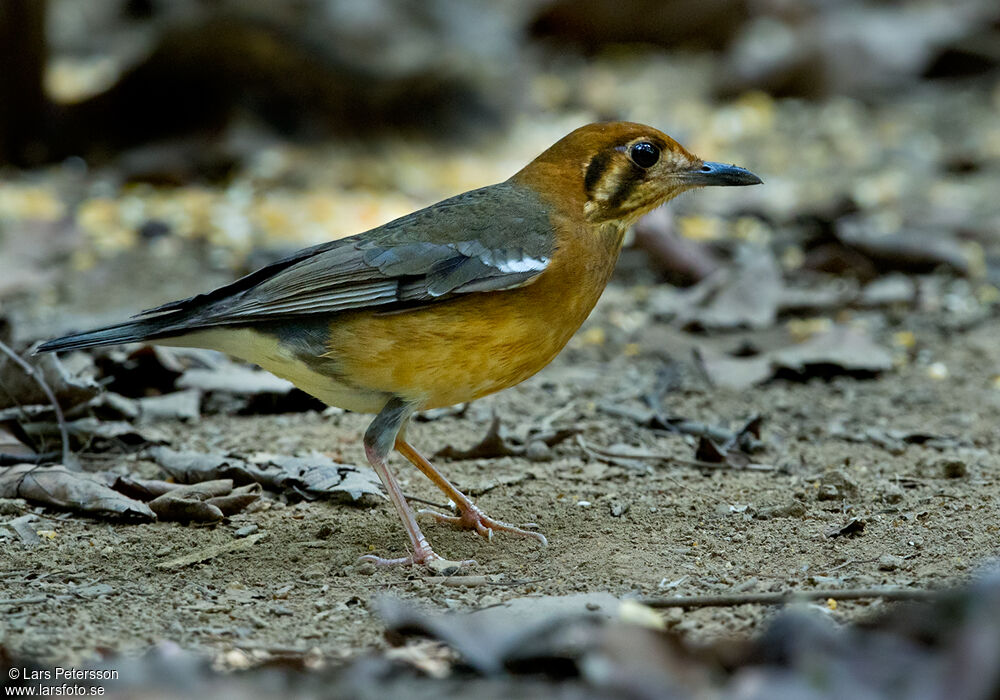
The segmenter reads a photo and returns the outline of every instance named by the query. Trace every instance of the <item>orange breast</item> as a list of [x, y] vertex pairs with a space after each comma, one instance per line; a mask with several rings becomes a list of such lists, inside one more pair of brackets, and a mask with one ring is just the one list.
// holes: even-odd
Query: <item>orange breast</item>
[[365, 389], [386, 392], [420, 402], [421, 408], [436, 408], [469, 401], [516, 384], [538, 372], [554, 358], [588, 316], [609, 279], [620, 249], [622, 230], [600, 230], [590, 227], [574, 232], [560, 246], [549, 265], [535, 282], [522, 288], [490, 293], [472, 293], [402, 313], [380, 314], [366, 311], [342, 315], [330, 326], [329, 357], [335, 360], [345, 380]]

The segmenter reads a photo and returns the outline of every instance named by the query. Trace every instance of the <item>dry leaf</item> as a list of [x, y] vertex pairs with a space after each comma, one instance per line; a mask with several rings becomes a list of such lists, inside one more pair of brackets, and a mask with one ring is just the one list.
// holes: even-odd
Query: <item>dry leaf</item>
[[21, 498], [44, 505], [66, 508], [102, 517], [112, 516], [135, 520], [151, 521], [157, 518], [147, 505], [115, 491], [91, 476], [72, 471], [61, 465], [41, 467], [35, 465], [23, 464], [8, 468], [0, 473], [0, 498]]

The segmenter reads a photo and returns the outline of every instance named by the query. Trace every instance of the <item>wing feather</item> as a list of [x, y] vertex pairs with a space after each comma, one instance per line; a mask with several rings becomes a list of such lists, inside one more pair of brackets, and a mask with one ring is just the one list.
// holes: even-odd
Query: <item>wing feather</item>
[[555, 249], [546, 209], [533, 192], [507, 182], [459, 195], [368, 232], [304, 250], [211, 292], [151, 309], [141, 315], [176, 316], [179, 329], [250, 323], [285, 317], [418, 302], [432, 302], [458, 294], [504, 290], [529, 284], [545, 269]]

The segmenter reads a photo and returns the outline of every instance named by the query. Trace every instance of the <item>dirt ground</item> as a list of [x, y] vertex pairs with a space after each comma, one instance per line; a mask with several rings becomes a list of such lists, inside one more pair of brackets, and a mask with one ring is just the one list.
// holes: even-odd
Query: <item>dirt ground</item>
[[[447, 444], [468, 448], [484, 436], [493, 411], [514, 434], [546, 418], [555, 427], [573, 426], [588, 447], [626, 444], [664, 455], [645, 470], [606, 463], [587, 453], [574, 437], [527, 457], [438, 462], [440, 467], [490, 514], [515, 523], [534, 522], [549, 538], [549, 547], [500, 534], [491, 542], [435, 524], [425, 525], [432, 545], [445, 556], [478, 560], [466, 573], [497, 575], [492, 584], [461, 587], [409, 567], [380, 568], [355, 562], [360, 554], [402, 555], [406, 540], [389, 503], [286, 502], [271, 494], [260, 508], [213, 527], [114, 524], [45, 512], [52, 536], [31, 549], [8, 539], [0, 552], [0, 601], [6, 605], [0, 643], [39, 659], [80, 662], [110, 651], [138, 652], [164, 639], [220, 658], [229, 650], [312, 651], [327, 661], [350, 657], [385, 642], [370, 603], [386, 593], [445, 610], [494, 606], [515, 597], [606, 591], [621, 597], [883, 585], [934, 587], [960, 581], [997, 553], [1000, 395], [993, 380], [1000, 363], [996, 318], [957, 333], [949, 329], [949, 313], [900, 314], [881, 337], [906, 328], [921, 338], [921, 359], [875, 378], [781, 379], [742, 392], [710, 387], [690, 362], [691, 347], [731, 349], [749, 341], [765, 347], [784, 331], [744, 332], [712, 336], [685, 333], [643, 317], [642, 289], [614, 283], [583, 331], [551, 366], [519, 387], [480, 401], [464, 412], [414, 424], [410, 437], [429, 454]], [[360, 465], [366, 415], [309, 413], [263, 416], [206, 416], [196, 422], [159, 422], [174, 449], [308, 454], [314, 451]], [[737, 428], [754, 413], [763, 415], [764, 452], [753, 458], [768, 471], [692, 467], [693, 439], [652, 430], [606, 410], [607, 405], [634, 407], [666, 371], [678, 377], [662, 398], [664, 413], [711, 425]], [[668, 624], [695, 639], [751, 632], [769, 617], [767, 607], [745, 606], [666, 612]], [[163, 571], [156, 564], [214, 544], [228, 543], [249, 524], [265, 535], [247, 549], [185, 568]], [[85, 459], [85, 466], [156, 476], [160, 471], [140, 454]], [[425, 479], [397, 459], [396, 467], [407, 494], [440, 504], [441, 497]], [[843, 603], [828, 614], [841, 621], [870, 614], [871, 603]], [[871, 436], [894, 430], [922, 436], [923, 444], [891, 443]], [[826, 534], [853, 519], [865, 521], [862, 533], [850, 537]], [[640, 325], [619, 331], [626, 314], [639, 315]], [[947, 377], [927, 368], [934, 362], [948, 367]]]

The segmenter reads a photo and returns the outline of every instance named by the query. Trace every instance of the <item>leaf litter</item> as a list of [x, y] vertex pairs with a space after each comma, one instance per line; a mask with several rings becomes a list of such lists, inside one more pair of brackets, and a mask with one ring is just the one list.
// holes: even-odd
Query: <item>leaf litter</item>
[[[648, 698], [768, 698], [772, 699], [905, 696], [910, 697], [949, 697], [966, 700], [990, 697], [1000, 691], [1000, 678], [991, 651], [997, 645], [1000, 586], [995, 572], [958, 590], [938, 592], [895, 588], [843, 591], [846, 602], [857, 597], [913, 599], [910, 603], [872, 615], [860, 626], [841, 627], [828, 614], [837, 607], [836, 589], [821, 605], [793, 603], [776, 614], [757, 638], [695, 645], [667, 626], [659, 613], [640, 602], [599, 593], [514, 598], [499, 606], [466, 613], [437, 613], [384, 595], [373, 605], [391, 646], [356, 659], [328, 663], [309, 649], [257, 648], [242, 642], [214, 659], [163, 643], [131, 661], [130, 672], [112, 685], [116, 692], [171, 698], [187, 697], [190, 682], [233, 697], [266, 698], [278, 678], [286, 698], [314, 698], [320, 693], [354, 697], [466, 697], [470, 687], [483, 697]], [[747, 594], [697, 600], [712, 605], [787, 603], [795, 596]], [[31, 659], [0, 646], [0, 671], [31, 666]], [[115, 593], [106, 583], [74, 588], [81, 597]], [[191, 557], [162, 563], [171, 572], [198, 562]], [[228, 543], [229, 553], [254, 546], [249, 538]], [[87, 669], [113, 668], [122, 658], [112, 657]], [[672, 600], [674, 605], [685, 605], [684, 597]]]
[[289, 491], [303, 498], [343, 498], [356, 502], [366, 497], [385, 498], [378, 476], [369, 468], [340, 464], [323, 455], [317, 454], [307, 457], [260, 454], [247, 460], [232, 456], [176, 451], [162, 447], [151, 449], [150, 455], [171, 477], [184, 484], [197, 484], [222, 479], [241, 485], [257, 484], [276, 492]]

